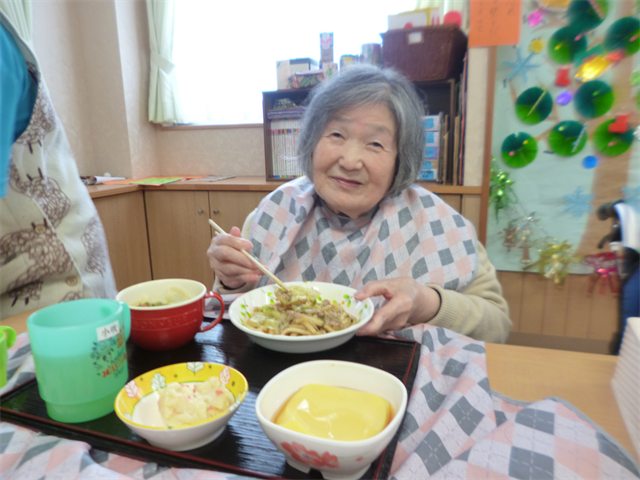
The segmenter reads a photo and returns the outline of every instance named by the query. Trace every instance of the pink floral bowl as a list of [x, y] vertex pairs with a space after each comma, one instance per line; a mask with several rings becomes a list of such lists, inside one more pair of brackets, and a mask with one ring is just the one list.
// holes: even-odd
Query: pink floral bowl
[[[298, 364], [284, 370], [270, 380], [263, 388], [257, 397], [255, 407], [258, 420], [265, 434], [278, 450], [285, 455], [287, 464], [307, 474], [312, 469], [318, 470], [326, 480], [353, 480], [361, 478], [390, 442], [400, 426], [405, 414], [408, 396], [405, 386], [394, 376], [382, 370], [357, 363], [328, 360], [317, 360]], [[308, 384], [318, 384], [349, 388], [379, 395], [390, 403], [395, 414], [388, 425], [378, 434], [368, 439], [356, 441], [340, 441], [316, 437], [293, 431], [280, 426], [272, 421], [285, 402], [298, 390]]]

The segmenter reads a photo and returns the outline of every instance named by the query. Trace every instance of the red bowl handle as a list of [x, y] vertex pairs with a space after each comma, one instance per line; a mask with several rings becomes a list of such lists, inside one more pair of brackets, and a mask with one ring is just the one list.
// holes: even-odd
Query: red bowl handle
[[222, 319], [223, 315], [225, 311], [225, 307], [224, 302], [220, 294], [210, 291], [205, 294], [203, 300], [209, 298], [215, 298], [219, 301], [220, 305], [220, 312], [218, 317], [213, 321], [204, 327], [201, 325], [199, 332], [205, 332], [211, 329], [217, 325]]

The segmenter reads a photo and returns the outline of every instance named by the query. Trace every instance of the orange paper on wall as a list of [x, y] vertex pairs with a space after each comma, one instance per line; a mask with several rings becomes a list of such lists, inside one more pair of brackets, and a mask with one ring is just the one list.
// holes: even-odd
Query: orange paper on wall
[[480, 47], [518, 44], [521, 20], [521, 0], [470, 0], [470, 26], [468, 40], [468, 47]]

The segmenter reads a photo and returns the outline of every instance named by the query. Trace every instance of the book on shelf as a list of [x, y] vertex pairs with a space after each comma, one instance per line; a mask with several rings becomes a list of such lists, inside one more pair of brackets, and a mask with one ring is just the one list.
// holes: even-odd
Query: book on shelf
[[301, 116], [292, 116], [290, 117], [274, 118], [271, 123], [272, 168], [273, 178], [288, 179], [296, 178], [303, 175], [302, 171], [297, 162], [296, 157], [301, 121]]
[[300, 118], [304, 112], [304, 107], [298, 107], [294, 108], [275, 110], [269, 110], [267, 113], [267, 119], [271, 120], [275, 119], [290, 118]]
[[449, 115], [445, 114], [443, 117], [441, 125], [440, 148], [439, 156], [440, 164], [440, 170], [439, 183], [446, 183], [449, 177], [449, 172], [450, 168], [449, 163], [449, 139], [450, 135], [449, 126]]
[[453, 185], [459, 185], [459, 170], [460, 166], [459, 157], [460, 142], [461, 126], [461, 119], [460, 115], [457, 115], [454, 121], [454, 134], [452, 164], [453, 169], [452, 182]]
[[459, 104], [460, 124], [459, 153], [457, 160], [458, 166], [457, 185], [464, 185], [464, 170], [465, 148], [466, 126], [467, 93], [468, 79], [468, 51], [465, 55], [461, 77], [458, 106]]
[[423, 116], [422, 123], [424, 134], [424, 158], [419, 172], [418, 179], [422, 181], [438, 182], [441, 169], [440, 154], [441, 156], [441, 134], [443, 113], [435, 115], [427, 115]]

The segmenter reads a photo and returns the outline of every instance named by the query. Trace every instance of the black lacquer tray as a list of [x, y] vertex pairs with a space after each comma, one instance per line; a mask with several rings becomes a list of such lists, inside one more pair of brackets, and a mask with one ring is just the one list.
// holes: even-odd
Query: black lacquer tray
[[[320, 359], [330, 359], [356, 362], [380, 368], [394, 375], [404, 383], [410, 393], [417, 370], [419, 357], [419, 344], [409, 341], [384, 339], [372, 337], [355, 337], [345, 344], [332, 350], [311, 354], [288, 354], [271, 351], [256, 344], [228, 321], [224, 321], [209, 332], [197, 334], [194, 340], [181, 348], [166, 352], [150, 352], [128, 343], [129, 379], [167, 364], [197, 361], [226, 364], [241, 371], [248, 380], [250, 390], [241, 406], [229, 422], [225, 431], [218, 439], [200, 448], [184, 452], [173, 452], [152, 446], [125, 426], [114, 413], [93, 421], [75, 424], [65, 424], [54, 421], [47, 414], [44, 402], [40, 397], [35, 379], [0, 397], [0, 409], [2, 420], [34, 429], [49, 434], [89, 443], [96, 448], [167, 466], [216, 470], [265, 478], [322, 478], [319, 472], [313, 470], [307, 475], [287, 465], [284, 456], [273, 445], [262, 431], [255, 414], [255, 400], [262, 387], [279, 372], [297, 363]], [[362, 478], [387, 480], [397, 442], [399, 431], [383, 453]]]

